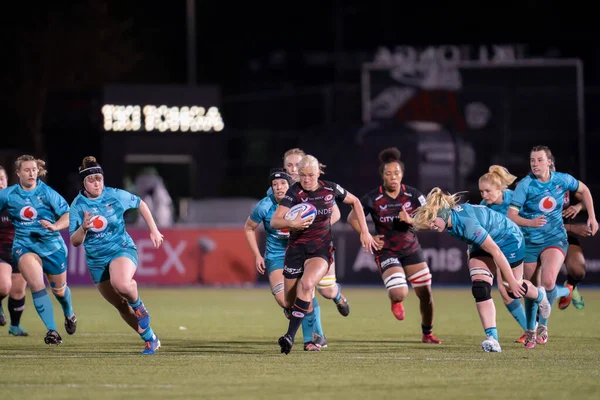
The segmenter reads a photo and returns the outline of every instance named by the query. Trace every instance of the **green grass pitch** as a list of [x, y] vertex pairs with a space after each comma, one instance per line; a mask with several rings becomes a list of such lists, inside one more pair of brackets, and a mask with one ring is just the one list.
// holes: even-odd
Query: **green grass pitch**
[[581, 287], [586, 303], [585, 310], [567, 309], [561, 312], [555, 305], [549, 324], [550, 343], [529, 351], [512, 341], [520, 335], [520, 330], [495, 293], [502, 353], [486, 354], [479, 348], [484, 336], [469, 288], [434, 288], [435, 312], [434, 333], [445, 342], [441, 346], [420, 343], [420, 319], [417, 299], [412, 291], [406, 301], [406, 319], [402, 322], [394, 320], [384, 288], [345, 288], [344, 292], [351, 305], [351, 314], [346, 319], [338, 314], [333, 302], [320, 298], [323, 325], [330, 346], [320, 352], [304, 352], [299, 331], [296, 344], [289, 355], [280, 354], [276, 339], [287, 330], [287, 321], [266, 287], [253, 289], [141, 288], [140, 293], [152, 317], [152, 326], [164, 345], [155, 356], [141, 356], [143, 342], [120, 318], [117, 312], [92, 288], [73, 288], [74, 307], [79, 319], [78, 331], [73, 337], [65, 334], [58, 302], [52, 300], [64, 343], [59, 347], [49, 347], [42, 342], [45, 330], [35, 311], [29, 293], [22, 325], [31, 335], [26, 338], [8, 337], [6, 326], [0, 329], [0, 396], [4, 399], [103, 399], [111, 398], [144, 399], [318, 399], [528, 399], [596, 399], [600, 390], [600, 290]]

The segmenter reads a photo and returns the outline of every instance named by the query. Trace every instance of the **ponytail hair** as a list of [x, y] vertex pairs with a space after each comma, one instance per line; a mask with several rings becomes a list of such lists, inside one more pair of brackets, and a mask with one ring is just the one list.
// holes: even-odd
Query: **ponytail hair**
[[82, 182], [84, 181], [86, 177], [97, 174], [104, 175], [102, 168], [94, 156], [88, 156], [83, 159], [80, 167], [79, 168], [79, 175]]
[[502, 190], [507, 188], [518, 178], [511, 174], [505, 167], [498, 165], [493, 165], [489, 167], [488, 172], [483, 175], [479, 178], [479, 182], [486, 181], [491, 183], [495, 186]]
[[88, 156], [83, 159], [81, 164], [79, 168], [79, 172], [80, 171], [87, 168], [95, 167], [99, 166], [99, 165], [95, 157], [93, 156]]
[[552, 155], [550, 161], [551, 159], [550, 170], [550, 171], [555, 172], [556, 172], [555, 159], [554, 155]]
[[441, 217], [447, 223], [450, 211], [459, 203], [460, 199], [459, 194], [446, 194], [438, 187], [436, 187], [431, 190], [427, 196], [425, 205], [418, 208], [413, 217], [414, 221], [413, 226], [419, 230], [427, 230], [431, 229], [431, 224], [437, 217]]

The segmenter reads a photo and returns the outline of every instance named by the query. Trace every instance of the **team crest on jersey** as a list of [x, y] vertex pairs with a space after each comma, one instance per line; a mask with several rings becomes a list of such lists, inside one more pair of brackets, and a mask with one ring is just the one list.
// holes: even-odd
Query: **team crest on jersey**
[[550, 212], [554, 210], [556, 208], [557, 204], [556, 200], [552, 197], [551, 196], [547, 196], [543, 198], [542, 198], [539, 203], [539, 209], [544, 212]]
[[108, 223], [105, 217], [101, 216], [96, 216], [92, 218], [92, 222], [93, 226], [89, 229], [92, 231], [98, 233], [103, 231], [107, 228], [108, 224]]
[[34, 207], [30, 206], [26, 206], [21, 209], [19, 214], [21, 219], [27, 221], [31, 221], [37, 219], [38, 215], [37, 211]]
[[330, 195], [325, 196], [324, 200], [327, 201], [329, 201], [333, 199], [333, 195], [329, 194]]

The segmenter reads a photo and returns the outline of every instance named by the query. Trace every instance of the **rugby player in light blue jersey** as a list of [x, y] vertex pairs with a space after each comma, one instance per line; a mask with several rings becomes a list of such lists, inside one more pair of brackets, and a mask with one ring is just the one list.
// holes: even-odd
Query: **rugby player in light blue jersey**
[[[525, 276], [530, 279], [534, 277], [539, 266], [541, 270], [541, 285], [546, 289], [551, 307], [556, 298], [565, 298], [563, 304], [571, 302], [572, 286], [556, 285], [556, 280], [561, 267], [564, 262], [568, 247], [567, 233], [564, 226], [562, 213], [565, 192], [579, 192], [582, 196], [582, 201], [588, 211], [587, 224], [591, 230], [592, 235], [597, 234], [598, 226], [595, 216], [593, 201], [589, 188], [583, 183], [568, 174], [551, 171], [553, 155], [547, 146], [535, 146], [530, 153], [530, 161], [531, 173], [521, 180], [515, 190], [507, 216], [522, 227], [526, 243], [525, 268]], [[537, 343], [545, 344], [548, 340], [547, 318], [540, 316], [536, 334]]]
[[[254, 206], [245, 224], [245, 232], [247, 241], [255, 257], [256, 270], [261, 274], [267, 273], [272, 292], [277, 303], [285, 310], [284, 304], [284, 280], [283, 273], [285, 253], [289, 237], [289, 229], [278, 230], [271, 227], [270, 222], [273, 215], [278, 206], [279, 202], [285, 195], [292, 181], [291, 176], [282, 168], [273, 168], [270, 172], [269, 179], [271, 192]], [[302, 326], [305, 351], [320, 351], [321, 344], [316, 344], [313, 339], [313, 331], [315, 326], [319, 336], [323, 337], [323, 332], [318, 330], [321, 326], [320, 315], [313, 312], [302, 321]], [[261, 255], [257, 241], [255, 231], [262, 222], [266, 235], [266, 245], [264, 257]], [[320, 319], [314, 322], [316, 318]]]
[[[479, 188], [482, 199], [480, 204], [485, 206], [506, 216], [513, 196], [513, 191], [507, 188], [518, 178], [513, 175], [505, 168], [499, 165], [492, 165], [487, 172], [479, 178]], [[520, 300], [511, 298], [507, 292], [505, 287], [499, 281], [498, 288], [505, 306], [522, 329], [523, 333], [514, 343], [524, 343], [526, 336], [527, 327], [525, 310]]]
[[65, 318], [65, 329], [69, 335], [75, 333], [77, 325], [77, 319], [73, 311], [71, 293], [66, 281], [67, 275], [67, 247], [59, 232], [69, 226], [69, 206], [63, 197], [38, 178], [46, 175], [45, 162], [27, 154], [16, 159], [15, 169], [20, 182], [0, 192], [0, 212], [7, 209], [15, 229], [15, 234], [12, 251], [13, 260], [31, 289], [34, 305], [47, 330], [44, 340], [46, 344], [57, 345], [62, 343], [62, 339], [56, 329], [52, 303], [47, 293], [44, 279], [45, 275], [52, 289], [54, 295], [62, 307]]
[[94, 157], [85, 157], [78, 171], [83, 184], [83, 189], [72, 202], [69, 228], [71, 244], [76, 247], [83, 244], [86, 254], [87, 266], [93, 281], [104, 298], [118, 310], [124, 321], [136, 331], [145, 342], [145, 347], [141, 354], [154, 354], [162, 345], [150, 326], [150, 316], [138, 293], [137, 283], [133, 278], [138, 265], [138, 257], [136, 245], [126, 231], [124, 213], [130, 209], [138, 209], [150, 229], [150, 238], [155, 248], [159, 248], [163, 241], [163, 235], [159, 232], [148, 206], [137, 196], [123, 190], [104, 186], [103, 170]]
[[505, 216], [484, 206], [467, 204], [458, 204], [458, 196], [443, 193], [441, 189], [435, 187], [427, 196], [425, 205], [420, 207], [415, 214], [413, 226], [418, 229], [432, 229], [438, 232], [446, 231], [452, 236], [469, 245], [469, 260], [468, 265], [472, 283], [472, 292], [475, 299], [477, 308], [487, 339], [482, 342], [482, 349], [487, 352], [501, 352], [498, 340], [495, 305], [491, 296], [491, 288], [495, 273], [499, 274], [503, 284], [507, 286], [510, 295], [515, 298], [525, 297], [534, 300], [534, 307], [527, 309], [527, 326], [534, 330], [538, 308], [541, 315], [548, 316], [551, 309], [547, 300], [544, 288], [537, 288], [528, 281], [522, 279], [525, 251], [523, 234], [517, 225]]

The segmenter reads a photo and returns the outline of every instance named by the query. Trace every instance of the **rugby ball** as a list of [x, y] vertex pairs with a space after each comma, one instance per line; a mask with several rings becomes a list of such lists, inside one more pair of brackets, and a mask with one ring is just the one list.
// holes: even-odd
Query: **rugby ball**
[[303, 220], [311, 218], [315, 218], [317, 213], [315, 206], [309, 203], [302, 203], [294, 206], [286, 213], [284, 218], [287, 220], [294, 220], [300, 212], [301, 217]]

